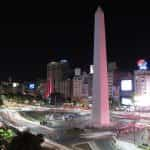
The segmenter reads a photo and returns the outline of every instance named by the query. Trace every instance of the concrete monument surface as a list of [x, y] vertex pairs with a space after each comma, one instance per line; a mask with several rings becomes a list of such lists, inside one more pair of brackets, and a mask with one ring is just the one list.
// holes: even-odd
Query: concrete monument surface
[[106, 47], [105, 30], [105, 26], [104, 15], [103, 11], [99, 6], [95, 14], [95, 25], [94, 30], [95, 28], [94, 35], [94, 65], [93, 84], [93, 99], [92, 118], [92, 126], [99, 127], [105, 126], [109, 126], [110, 122], [109, 113], [108, 87], [108, 83], [107, 62]]

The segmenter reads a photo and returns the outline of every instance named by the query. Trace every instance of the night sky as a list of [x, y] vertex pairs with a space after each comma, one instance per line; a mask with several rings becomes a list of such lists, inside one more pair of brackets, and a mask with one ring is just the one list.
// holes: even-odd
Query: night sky
[[[111, 0], [109, 1], [92, 0], [92, 2], [82, 4], [78, 2], [73, 2], [54, 5], [50, 4], [47, 8], [43, 7], [36, 7], [32, 11], [32, 7], [23, 13], [20, 18], [16, 18], [16, 24], [4, 24], [0, 25], [0, 80], [7, 80], [10, 75], [15, 80], [33, 80], [37, 78], [46, 78], [46, 65], [49, 61], [64, 59], [68, 59], [72, 67], [81, 67], [86, 70], [93, 60], [93, 45], [94, 17], [94, 13], [98, 5], [100, 4], [105, 12], [105, 16], [107, 41], [107, 49], [108, 61], [116, 61], [120, 69], [125, 70], [131, 70], [136, 68], [136, 61], [141, 58], [148, 60], [150, 60], [150, 9], [146, 7], [147, 4], [142, 5], [141, 3], [137, 4], [133, 4], [121, 1], [120, 3]], [[10, 14], [10, 18], [16, 15]], [[18, 24], [22, 21], [25, 24]]]

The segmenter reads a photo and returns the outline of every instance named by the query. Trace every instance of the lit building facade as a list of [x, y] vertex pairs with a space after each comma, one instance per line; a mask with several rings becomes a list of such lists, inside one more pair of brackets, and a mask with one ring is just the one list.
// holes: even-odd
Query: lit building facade
[[61, 69], [60, 68], [60, 64], [57, 62], [50, 62], [49, 64], [48, 62], [47, 69], [47, 80], [50, 80], [51, 82], [51, 86], [53, 87], [52, 92], [53, 93], [54, 92], [58, 92], [60, 89], [60, 83], [62, 75]]
[[87, 73], [85, 72], [83, 72], [82, 77], [82, 97], [86, 97], [86, 99], [89, 95], [89, 85], [88, 80], [89, 82], [88, 78], [89, 78]]
[[70, 98], [71, 98], [72, 94], [72, 80], [70, 79], [65, 79], [67, 80], [62, 80], [60, 84], [61, 88], [60, 86], [60, 93], [62, 93], [65, 99]]
[[108, 74], [108, 86], [109, 98], [112, 98], [113, 96], [113, 90], [114, 84], [113, 86], [114, 78], [114, 72], [113, 71], [109, 71]]
[[114, 75], [117, 69], [117, 65], [116, 62], [109, 62], [108, 65], [108, 85], [109, 99], [111, 99], [114, 95], [114, 89], [116, 89], [115, 85], [114, 84]]
[[49, 81], [50, 85], [51, 93], [59, 93], [63, 94], [65, 98], [70, 97], [71, 97], [71, 86], [70, 73], [70, 69], [69, 64], [67, 60], [61, 60], [57, 62], [52, 62], [48, 63], [47, 68], [47, 81]]
[[92, 85], [93, 75], [90, 71], [89, 75], [87, 72], [82, 72], [81, 74], [81, 69], [79, 68], [75, 68], [75, 74], [73, 78], [73, 85], [72, 83], [73, 89], [73, 93], [72, 91], [73, 95], [71, 95], [75, 98], [87, 98], [88, 100], [89, 96], [91, 99], [92, 95], [92, 90], [93, 86]]
[[91, 74], [88, 74], [88, 97], [92, 98], [92, 94], [93, 84], [93, 73], [89, 73]]
[[134, 71], [134, 84], [135, 88], [134, 97], [134, 101], [135, 105], [140, 106], [150, 106], [150, 70], [148, 70], [148, 64], [144, 59], [140, 59], [139, 61], [138, 59], [137, 65], [139, 68], [139, 69]]
[[72, 81], [73, 83], [73, 90], [72, 94], [73, 98], [81, 98], [82, 96], [82, 84], [81, 69], [79, 68], [75, 68], [74, 72], [75, 70], [75, 74]]
[[[114, 75], [117, 69], [117, 65], [116, 62], [109, 62], [108, 67], [108, 86], [109, 98], [112, 98], [114, 95], [114, 91], [118, 90], [118, 88], [116, 87], [114, 87]], [[91, 97], [92, 95], [93, 81], [94, 66], [95, 65], [90, 65], [90, 73], [88, 75], [88, 96]], [[117, 90], [114, 90], [115, 89]], [[119, 97], [119, 94], [118, 95]]]
[[134, 72], [134, 78], [135, 92], [136, 95], [141, 96], [146, 95], [150, 96], [150, 70], [137, 70], [135, 71]]
[[123, 104], [124, 102], [122, 103], [122, 101], [129, 99], [130, 99], [130, 102], [133, 96], [134, 89], [133, 82], [133, 73], [128, 71], [122, 71], [116, 70], [112, 71], [109, 71], [108, 74], [108, 78], [109, 94], [109, 98], [113, 100], [113, 104], [114, 103], [118, 105]]

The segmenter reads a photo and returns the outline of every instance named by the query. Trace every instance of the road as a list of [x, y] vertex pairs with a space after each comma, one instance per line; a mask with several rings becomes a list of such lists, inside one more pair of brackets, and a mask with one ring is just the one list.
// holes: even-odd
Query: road
[[[5, 109], [0, 111], [0, 119], [3, 121], [7, 124], [14, 127], [19, 129], [22, 130], [25, 128], [27, 128], [33, 133], [43, 134], [46, 136], [44, 137], [50, 138], [53, 136], [58, 136], [55, 134], [57, 134], [56, 130], [54, 128], [50, 128], [45, 126], [40, 125], [39, 122], [36, 122], [30, 121], [26, 119], [21, 116], [20, 115], [16, 110]], [[127, 123], [132, 122], [130, 121], [134, 120], [135, 116], [134, 117], [130, 114], [132, 117], [129, 117], [129, 114], [125, 114], [124, 112], [124, 116], [122, 112], [112, 112], [112, 115], [111, 113], [113, 120], [115, 120], [117, 122], [123, 122], [122, 127]], [[84, 118], [85, 117], [76, 120], [74, 121], [70, 121], [70, 126], [75, 126], [84, 128], [89, 122], [90, 118], [90, 115], [88, 115]], [[119, 139], [120, 139], [127, 142], [133, 143], [133, 134], [129, 135], [130, 134], [126, 134], [126, 136], [120, 136]], [[146, 120], [143, 116], [142, 120], [143, 119], [142, 123], [144, 123], [145, 120], [146, 122]], [[65, 110], [59, 109], [58, 110], [61, 111], [65, 112]], [[85, 114], [89, 114], [89, 112], [84, 112]], [[135, 135], [138, 137], [139, 137], [137, 132]], [[142, 121], [140, 120], [136, 121], [138, 122]], [[56, 108], [55, 111], [57, 111], [57, 110]], [[78, 112], [80, 113], [79, 109]], [[69, 110], [70, 112], [72, 111], [70, 110]], [[73, 113], [75, 111], [74, 109]], [[81, 113], [83, 113], [82, 110]], [[82, 123], [86, 122], [85, 123], [85, 124]]]
[[52, 149], [50, 148], [55, 148], [59, 150], [70, 150], [70, 148], [67, 148], [67, 147], [57, 143], [51, 140], [50, 140], [52, 136], [56, 135], [55, 134], [55, 130], [51, 128], [46, 127], [41, 125], [37, 122], [30, 121], [26, 119], [21, 116], [20, 115], [18, 112], [12, 110], [8, 110], [4, 109], [6, 110], [1, 110], [0, 113], [0, 120], [7, 124], [8, 125], [21, 131], [27, 129], [29, 129], [31, 133], [36, 134], [43, 134], [44, 136], [44, 142], [42, 143], [42, 147], [46, 147]]
[[13, 127], [16, 128], [21, 131], [22, 130], [28, 129], [29, 130], [33, 133], [43, 134], [47, 137], [51, 137], [53, 133], [54, 135], [55, 131], [53, 128], [49, 128], [45, 126], [40, 125], [40, 124], [41, 123], [37, 122], [30, 121], [22, 117], [19, 113], [14, 110], [8, 110], [4, 109], [6, 110], [0, 111], [0, 117], [1, 121], [2, 121], [8, 125]]
[[145, 140], [142, 138], [146, 135], [145, 134], [146, 129], [148, 133], [147, 136], [147, 144], [150, 144], [150, 113], [148, 112], [127, 112], [119, 111], [116, 111], [112, 112], [113, 121], [117, 122], [121, 124], [120, 129], [125, 127], [126, 125], [126, 129], [122, 129], [122, 134], [121, 131], [118, 138], [124, 141], [127, 141], [131, 143], [142, 144]]

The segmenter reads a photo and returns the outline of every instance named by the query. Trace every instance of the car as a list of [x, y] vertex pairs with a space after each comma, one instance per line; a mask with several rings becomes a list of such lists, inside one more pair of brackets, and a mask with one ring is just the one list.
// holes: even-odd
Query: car
[[67, 119], [69, 120], [74, 119], [75, 119], [81, 116], [77, 114], [65, 114], [64, 117], [64, 119], [68, 120]]

